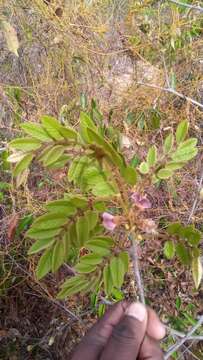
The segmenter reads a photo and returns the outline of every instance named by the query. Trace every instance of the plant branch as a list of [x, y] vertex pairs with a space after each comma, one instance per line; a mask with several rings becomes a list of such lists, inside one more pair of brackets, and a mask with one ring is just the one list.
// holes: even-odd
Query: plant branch
[[203, 7], [197, 5], [193, 5], [177, 1], [178, 0], [168, 0], [168, 1], [173, 3], [179, 6], [187, 7], [188, 8], [193, 10], [197, 10], [201, 12], [203, 12]]
[[166, 360], [170, 358], [172, 354], [176, 351], [187, 341], [188, 341], [195, 332], [203, 323], [203, 315], [201, 315], [198, 321], [194, 327], [189, 331], [187, 335], [182, 338], [181, 340], [177, 341], [177, 343], [173, 346], [171, 347], [167, 353], [165, 353], [164, 360]]
[[199, 107], [203, 109], [203, 104], [179, 92], [169, 87], [169, 88], [159, 86], [155, 84], [150, 84], [141, 82], [137, 82], [138, 85], [140, 85], [157, 89], [170, 93], [183, 99], [189, 102], [194, 105]]
[[137, 248], [137, 241], [135, 238], [135, 234], [131, 234], [133, 233], [129, 234], [129, 239], [131, 240], [132, 246], [132, 253], [131, 255], [133, 263], [134, 275], [136, 283], [138, 288], [139, 296], [141, 303], [145, 304], [145, 300], [144, 289], [141, 276], [139, 265], [139, 260]]

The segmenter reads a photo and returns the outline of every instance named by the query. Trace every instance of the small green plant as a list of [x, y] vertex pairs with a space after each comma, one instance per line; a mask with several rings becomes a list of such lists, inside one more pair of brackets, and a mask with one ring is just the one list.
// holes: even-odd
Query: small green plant
[[[79, 292], [83, 293], [104, 291], [107, 296], [112, 297], [116, 289], [120, 290], [129, 267], [129, 250], [131, 238], [142, 239], [142, 233], [156, 234], [158, 230], [154, 220], [146, 217], [146, 210], [152, 206], [151, 202], [145, 194], [145, 187], [171, 178], [176, 170], [180, 169], [197, 154], [197, 138], [187, 138], [188, 128], [187, 120], [179, 123], [174, 137], [172, 132], [166, 137], [162, 149], [153, 145], [149, 149], [145, 160], [135, 167], [129, 164], [120, 151], [119, 142], [115, 141], [115, 133], [103, 125], [101, 118], [92, 113], [81, 113], [78, 132], [73, 128], [64, 126], [52, 116], [42, 116], [41, 124], [25, 123], [20, 126], [29, 137], [18, 138], [10, 142], [12, 153], [9, 158], [10, 162], [16, 163], [13, 173], [16, 178], [17, 186], [21, 186], [27, 179], [31, 162], [38, 162], [48, 169], [67, 168], [67, 190], [61, 198], [45, 204], [45, 213], [37, 218], [27, 232], [27, 237], [35, 240], [29, 251], [29, 255], [42, 253], [37, 266], [36, 272], [38, 279], [43, 278], [49, 271], [55, 272], [68, 260], [70, 252], [74, 249], [76, 254], [74, 268], [76, 275], [66, 280], [62, 285], [58, 298], [64, 298]], [[168, 227], [165, 238], [173, 237], [165, 244], [164, 252], [168, 258], [172, 258], [175, 251], [181, 260], [185, 259], [185, 253], [190, 251], [190, 257], [196, 287], [199, 286], [202, 272], [200, 263], [198, 246], [201, 234], [191, 226], [185, 227], [173, 224]]]

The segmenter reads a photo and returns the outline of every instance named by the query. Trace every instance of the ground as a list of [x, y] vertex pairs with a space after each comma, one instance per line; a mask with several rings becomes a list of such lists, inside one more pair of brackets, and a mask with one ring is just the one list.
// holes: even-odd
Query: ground
[[[7, 20], [16, 31], [19, 43], [18, 56], [9, 51], [4, 30], [0, 26], [0, 179], [0, 275], [0, 359], [67, 359], [71, 350], [95, 320], [99, 310], [88, 297], [75, 296], [64, 302], [55, 301], [59, 283], [70, 273], [66, 265], [54, 276], [49, 276], [42, 282], [37, 281], [34, 272], [35, 262], [26, 256], [30, 243], [23, 235], [35, 215], [41, 212], [45, 201], [60, 193], [64, 186], [65, 170], [46, 172], [40, 168], [34, 168], [26, 186], [17, 190], [8, 165], [5, 160], [8, 141], [20, 134], [19, 123], [26, 121], [38, 122], [41, 115], [48, 114], [58, 117], [63, 123], [77, 126], [79, 111], [94, 98], [104, 116], [104, 121], [120, 131], [122, 135], [123, 150], [130, 161], [135, 154], [140, 160], [145, 156], [150, 143], [160, 144], [165, 133], [186, 118], [190, 124], [190, 135], [197, 137], [199, 150], [197, 157], [172, 180], [153, 190], [145, 188], [153, 205], [149, 213], [161, 228], [166, 220], [187, 222], [197, 195], [198, 202], [190, 221], [203, 232], [202, 204], [198, 197], [198, 188], [202, 171], [202, 105], [203, 100], [202, 57], [202, 12], [174, 5], [169, 2], [165, 4], [149, 0], [141, 3], [127, 0], [101, 1], [73, 1], [35, 0], [31, 2], [24, 0], [1, 1], [0, 20]], [[140, 244], [139, 251], [141, 268], [147, 301], [171, 327], [187, 331], [203, 310], [203, 287], [195, 290], [190, 270], [183, 267], [176, 260], [168, 261], [163, 257], [163, 238], [157, 237], [151, 241], [146, 239]], [[202, 343], [195, 341], [190, 350], [176, 355], [175, 359], [203, 359]], [[132, 273], [126, 278], [124, 293], [126, 297], [134, 297], [136, 288]], [[161, 89], [169, 87], [189, 97], [190, 101]], [[174, 340], [169, 336], [165, 341], [166, 349]], [[200, 106], [193, 103], [195, 99]], [[191, 346], [190, 341], [184, 345]]]

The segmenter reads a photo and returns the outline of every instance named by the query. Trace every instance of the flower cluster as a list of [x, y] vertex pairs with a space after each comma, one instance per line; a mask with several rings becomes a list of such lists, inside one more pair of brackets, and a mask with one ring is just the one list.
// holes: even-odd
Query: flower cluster
[[[131, 196], [131, 200], [133, 204], [140, 211], [144, 211], [152, 206], [150, 201], [147, 197], [146, 195], [141, 195], [141, 194], [137, 192], [133, 192]], [[102, 216], [103, 220], [103, 225], [107, 230], [112, 231], [119, 225], [122, 223], [122, 217], [118, 216], [115, 216], [107, 212], [104, 212]], [[156, 233], [156, 226], [155, 222], [151, 219], [139, 219], [137, 225], [140, 229], [141, 230], [147, 233], [152, 233], [150, 234]]]

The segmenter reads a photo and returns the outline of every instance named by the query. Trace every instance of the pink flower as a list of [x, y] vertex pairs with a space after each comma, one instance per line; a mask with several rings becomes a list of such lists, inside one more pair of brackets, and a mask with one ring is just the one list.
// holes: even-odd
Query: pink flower
[[144, 219], [140, 225], [140, 228], [145, 232], [151, 234], [156, 234], [156, 231], [157, 227], [155, 222], [151, 219]]
[[115, 217], [109, 213], [108, 212], [104, 212], [102, 215], [103, 221], [103, 226], [108, 230], [113, 231], [117, 225], [114, 221], [115, 219]]
[[139, 210], [144, 211], [146, 209], [151, 208], [151, 203], [147, 197], [145, 196], [147, 195], [141, 195], [141, 194], [137, 192], [133, 192], [131, 196], [131, 199], [134, 203], [139, 209]]

